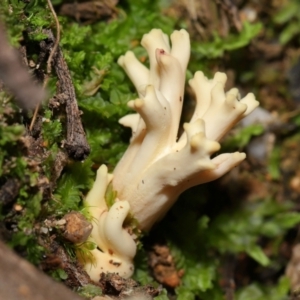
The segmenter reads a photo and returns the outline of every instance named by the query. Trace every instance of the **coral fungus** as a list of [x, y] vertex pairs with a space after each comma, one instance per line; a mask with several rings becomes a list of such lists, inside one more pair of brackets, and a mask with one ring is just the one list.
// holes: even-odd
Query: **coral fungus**
[[[196, 103], [195, 111], [189, 123], [185, 123], [183, 133], [178, 137], [183, 100], [186, 69], [190, 54], [189, 34], [184, 30], [174, 31], [170, 37], [172, 46], [170, 46], [168, 36], [158, 29], [154, 29], [144, 36], [141, 43], [149, 55], [150, 69], [144, 66], [130, 50], [117, 61], [130, 78], [140, 97], [127, 103], [136, 113], [125, 116], [120, 120], [120, 124], [132, 128], [132, 137], [128, 148], [112, 174], [108, 174], [106, 166], [100, 167], [93, 187], [85, 200], [93, 219], [94, 228], [89, 239], [99, 247], [91, 251], [93, 259], [85, 260], [85, 268], [93, 280], [97, 281], [101, 272], [115, 272], [124, 277], [130, 277], [134, 269], [133, 261], [136, 251], [136, 237], [129, 228], [124, 228], [124, 221], [130, 213], [137, 221], [140, 230], [149, 231], [153, 225], [163, 217], [182, 192], [193, 186], [217, 179], [244, 160], [246, 154], [237, 152], [221, 154], [211, 159], [211, 155], [220, 149], [219, 140], [240, 120], [250, 113], [259, 104], [251, 93], [240, 99], [238, 90], [234, 88], [225, 93], [226, 74], [217, 72], [213, 79], [208, 79], [199, 70], [188, 83], [195, 93]], [[104, 196], [109, 185], [117, 192], [113, 204], [110, 208]]]

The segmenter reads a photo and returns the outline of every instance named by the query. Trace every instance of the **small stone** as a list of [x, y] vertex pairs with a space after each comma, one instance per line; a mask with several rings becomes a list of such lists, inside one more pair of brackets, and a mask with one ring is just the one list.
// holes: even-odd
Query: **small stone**
[[65, 231], [63, 232], [63, 236], [69, 241], [75, 243], [82, 243], [86, 241], [89, 236], [91, 232], [93, 227], [91, 223], [86, 220], [84, 216], [81, 213], [73, 211], [64, 216], [63, 218], [66, 222], [65, 227]]

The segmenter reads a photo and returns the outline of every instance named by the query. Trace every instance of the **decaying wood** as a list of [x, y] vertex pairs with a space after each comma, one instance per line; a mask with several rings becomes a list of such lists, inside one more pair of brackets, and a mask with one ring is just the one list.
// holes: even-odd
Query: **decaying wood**
[[59, 48], [54, 60], [54, 67], [56, 72], [59, 79], [58, 94], [65, 102], [67, 119], [67, 138], [64, 145], [70, 157], [78, 160], [82, 160], [86, 158], [90, 152], [90, 148], [87, 142], [85, 133], [81, 122], [80, 113], [77, 104], [74, 87], [72, 83], [71, 77], [66, 63], [63, 57], [62, 52]]
[[88, 284], [92, 283], [89, 276], [83, 269], [81, 265], [78, 261], [74, 261], [63, 247], [51, 237], [51, 244], [47, 246], [44, 242], [43, 245], [49, 252], [46, 256], [41, 265], [44, 271], [56, 270], [57, 268], [64, 270], [68, 276], [64, 283], [66, 285], [72, 288], [78, 287], [82, 287]]
[[0, 22], [0, 79], [8, 89], [15, 97], [16, 103], [22, 108], [28, 110], [32, 109], [45, 98], [46, 95], [42, 87], [38, 85], [34, 82], [26, 69], [22, 64], [22, 60], [18, 52], [9, 45], [5, 32], [4, 26]]
[[[77, 103], [75, 91], [69, 70], [60, 47], [58, 47], [56, 53], [53, 58], [52, 63], [54, 69], [58, 78], [57, 90], [57, 94], [54, 98], [57, 104], [61, 104], [65, 105], [67, 123], [66, 124], [67, 137], [63, 144], [69, 156], [70, 157], [76, 160], [84, 160], [90, 152], [90, 148], [87, 142], [85, 133], [81, 122], [80, 113]], [[45, 32], [48, 36], [47, 42], [42, 42], [41, 45], [42, 50], [50, 52], [55, 42], [55, 38], [50, 30], [45, 30]]]
[[83, 299], [68, 289], [62, 284], [56, 282], [43, 273], [38, 270], [25, 260], [19, 257], [10, 249], [0, 241], [0, 262], [1, 266], [0, 271], [0, 299], [15, 300], [54, 300], [81, 300]]

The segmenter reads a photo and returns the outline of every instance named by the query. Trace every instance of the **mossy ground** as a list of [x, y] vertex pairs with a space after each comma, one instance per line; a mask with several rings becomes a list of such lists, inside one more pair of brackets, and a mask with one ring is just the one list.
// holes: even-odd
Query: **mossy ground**
[[[170, 275], [158, 274], [162, 269], [147, 259], [158, 244], [167, 247], [172, 261], [172, 276], [177, 276], [179, 281], [166, 287], [157, 299], [208, 299], [269, 300], [294, 299], [284, 270], [291, 259], [293, 246], [298, 243], [300, 177], [299, 168], [300, 145], [298, 102], [299, 68], [299, 17], [296, 13], [300, 8], [298, 1], [246, 1], [237, 6], [220, 7], [213, 1], [195, 17], [181, 1], [122, 1], [118, 4], [111, 2], [111, 13], [88, 19], [85, 9], [70, 17], [61, 15], [66, 1], [52, 1], [58, 14], [61, 30], [60, 45], [71, 73], [88, 141], [91, 147], [91, 154], [84, 162], [66, 161], [63, 165], [63, 171], [56, 177], [54, 171], [65, 135], [65, 116], [63, 112], [50, 110], [46, 102], [40, 110], [40, 129], [34, 133], [27, 132], [32, 114], [20, 112], [9, 95], [1, 90], [0, 99], [0, 193], [2, 197], [10, 184], [16, 192], [7, 203], [1, 200], [1, 237], [21, 255], [37, 265], [43, 265], [43, 257], [51, 251], [47, 246], [53, 238], [53, 232], [43, 230], [46, 219], [58, 220], [71, 210], [84, 211], [82, 202], [93, 181], [97, 167], [104, 162], [112, 170], [126, 148], [130, 133], [118, 125], [118, 119], [130, 111], [125, 103], [136, 97], [134, 88], [115, 61], [130, 48], [142, 62], [147, 63], [146, 53], [139, 44], [142, 35], [155, 27], [169, 33], [178, 28], [185, 28], [191, 32], [192, 54], [187, 73], [188, 80], [196, 70], [202, 70], [209, 76], [219, 69], [228, 73], [227, 89], [237, 85], [243, 94], [251, 91], [255, 93], [261, 105], [275, 115], [279, 124], [261, 125], [235, 129], [224, 141], [224, 151], [243, 151], [251, 139], [264, 133], [272, 135], [274, 141], [268, 149], [265, 159], [259, 162], [252, 156], [238, 168], [216, 182], [187, 191], [165, 218], [143, 241], [143, 246], [137, 258], [135, 278], [143, 284], [148, 284]], [[40, 52], [39, 44], [45, 37], [44, 29], [56, 30], [54, 19], [45, 0], [16, 1], [2, 0], [1, 12], [11, 43], [16, 47], [27, 46], [30, 70], [34, 73]], [[72, 263], [75, 250], [54, 229], [55, 241], [66, 249]], [[190, 92], [187, 88], [183, 119], [188, 118], [192, 105]], [[47, 86], [50, 99], [56, 92], [56, 76], [52, 74]], [[98, 289], [88, 286], [86, 291], [81, 287], [81, 294], [90, 297], [98, 293]], [[61, 269], [51, 273], [58, 279], [66, 281], [68, 274]], [[203, 22], [209, 18], [210, 24]], [[240, 29], [237, 20], [243, 25]]]

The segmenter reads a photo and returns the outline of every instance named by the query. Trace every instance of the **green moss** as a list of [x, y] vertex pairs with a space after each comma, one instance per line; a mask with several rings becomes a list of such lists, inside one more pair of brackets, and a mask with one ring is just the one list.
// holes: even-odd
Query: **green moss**
[[[91, 25], [81, 25], [64, 17], [59, 17], [61, 25], [61, 37], [60, 45], [70, 69], [88, 141], [91, 147], [91, 155], [83, 162], [68, 162], [58, 181], [52, 198], [44, 203], [43, 196], [37, 187], [38, 174], [30, 169], [26, 155], [20, 146], [20, 139], [25, 131], [21, 115], [5, 93], [0, 93], [0, 183], [3, 184], [7, 178], [17, 178], [21, 183], [21, 188], [16, 201], [23, 209], [22, 213], [13, 217], [13, 221], [16, 226], [9, 244], [27, 255], [28, 259], [37, 264], [44, 250], [37, 244], [37, 234], [34, 225], [51, 215], [57, 219], [70, 210], [84, 211], [83, 200], [93, 183], [96, 169], [104, 162], [112, 170], [126, 149], [130, 134], [118, 124], [118, 119], [129, 112], [126, 102], [137, 97], [134, 88], [117, 63], [118, 57], [131, 49], [141, 61], [145, 59], [145, 51], [139, 44], [140, 38], [154, 26], [169, 34], [178, 26], [178, 21], [162, 14], [160, 1], [145, 0], [141, 1], [128, 0], [118, 8], [118, 17], [108, 22], [100, 21]], [[160, 232], [167, 240], [178, 269], [184, 269], [185, 273], [182, 279], [182, 284], [174, 290], [178, 299], [223, 299], [223, 293], [218, 283], [222, 257], [228, 253], [233, 255], [246, 254], [263, 267], [282, 268], [282, 263], [277, 261], [279, 245], [287, 231], [300, 221], [299, 213], [293, 212], [290, 203], [278, 203], [273, 199], [257, 199], [253, 202], [240, 204], [227, 211], [216, 210], [212, 213], [204, 210], [209, 194], [204, 188], [193, 194], [185, 194], [168, 216], [160, 225]], [[20, 41], [30, 43], [31, 48], [37, 48], [38, 42], [45, 37], [42, 29], [51, 28], [55, 33], [55, 24], [45, 2], [41, 0], [33, 0], [28, 2], [3, 0], [0, 12], [8, 29], [8, 34], [13, 45], [17, 46]], [[243, 32], [231, 34], [224, 39], [215, 34], [212, 40], [201, 43], [195, 40], [192, 44], [192, 56], [187, 75], [189, 79], [197, 69], [210, 70], [211, 63], [228, 53], [247, 45], [261, 31], [261, 24], [244, 23]], [[50, 111], [45, 103], [41, 111], [43, 118], [42, 128], [43, 148], [48, 155], [44, 162], [43, 170], [49, 179], [65, 134], [63, 117]], [[238, 300], [255, 299], [283, 299], [288, 292], [287, 281], [283, 277], [276, 286], [265, 287], [254, 283], [235, 293]], [[243, 148], [253, 136], [262, 134], [262, 126], [256, 125], [238, 131], [226, 140], [223, 149]], [[141, 250], [136, 260], [136, 269], [135, 278], [144, 284], [153, 283], [153, 277], [149, 274], [145, 251]], [[279, 178], [278, 162], [280, 150], [276, 148], [269, 164], [269, 173], [274, 180]], [[92, 285], [78, 290], [81, 295], [88, 297], [99, 295], [100, 291]], [[291, 11], [284, 16], [277, 15], [276, 23], [285, 24], [291, 19], [296, 23], [297, 17]], [[271, 255], [267, 255], [259, 242], [262, 237], [271, 242]], [[49, 95], [55, 94], [56, 79], [53, 73], [48, 84]], [[106, 196], [109, 206], [113, 203], [117, 193], [109, 189]], [[61, 242], [71, 257], [75, 257], [76, 248]], [[89, 242], [79, 247], [86, 253], [94, 248], [95, 244]], [[242, 81], [247, 82], [252, 79], [254, 73], [250, 70], [244, 76]], [[61, 280], [65, 280], [65, 273], [57, 269], [55, 276]], [[295, 35], [293, 33], [281, 38], [281, 42], [286, 43]], [[37, 59], [39, 50], [32, 49], [30, 55], [33, 60]], [[7, 117], [5, 109], [12, 108], [13, 118]], [[156, 300], [168, 299], [166, 290]], [[222, 203], [223, 199], [214, 199], [215, 203]], [[25, 28], [28, 36], [21, 35]]]
[[58, 215], [62, 215], [66, 213], [71, 210], [80, 210], [82, 207], [82, 198], [83, 194], [87, 192], [91, 186], [93, 181], [94, 175], [91, 169], [91, 162], [89, 159], [82, 163], [80, 162], [74, 162], [68, 165], [64, 173], [61, 177], [58, 183], [56, 190], [54, 194], [54, 201], [50, 205], [50, 211], [54, 212]]
[[52, 117], [52, 113], [50, 110], [46, 110], [44, 113], [43, 123], [42, 128], [42, 135], [44, 142], [44, 146], [47, 148], [51, 149], [51, 146], [56, 142], [62, 137], [62, 124], [60, 120], [59, 119], [55, 119]]

